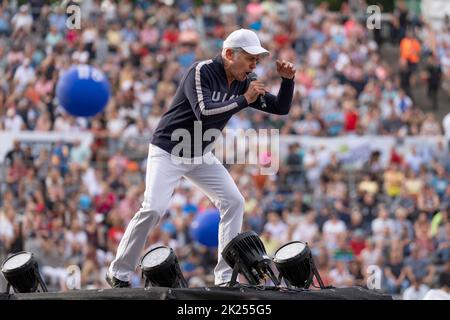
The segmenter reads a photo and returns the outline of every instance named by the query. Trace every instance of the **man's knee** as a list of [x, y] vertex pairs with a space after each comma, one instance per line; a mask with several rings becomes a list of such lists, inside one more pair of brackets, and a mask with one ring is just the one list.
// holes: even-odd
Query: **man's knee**
[[165, 213], [166, 208], [164, 208], [161, 206], [155, 206], [143, 204], [142, 205], [140, 209], [136, 214], [135, 217], [140, 216], [141, 218], [144, 217], [147, 219], [152, 219], [159, 220], [161, 216]]
[[245, 199], [244, 198], [240, 192], [235, 192], [237, 193], [233, 193], [229, 198], [224, 201], [225, 202], [225, 206], [232, 209], [234, 211], [242, 212], [243, 213], [245, 203]]

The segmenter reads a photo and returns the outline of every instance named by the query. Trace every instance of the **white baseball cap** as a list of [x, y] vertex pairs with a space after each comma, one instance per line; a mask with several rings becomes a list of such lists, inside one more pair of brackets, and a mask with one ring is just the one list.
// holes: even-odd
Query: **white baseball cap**
[[241, 48], [248, 53], [255, 55], [262, 55], [266, 56], [270, 54], [269, 51], [262, 47], [259, 39], [256, 33], [251, 30], [247, 29], [242, 29], [233, 31], [223, 42], [223, 48]]

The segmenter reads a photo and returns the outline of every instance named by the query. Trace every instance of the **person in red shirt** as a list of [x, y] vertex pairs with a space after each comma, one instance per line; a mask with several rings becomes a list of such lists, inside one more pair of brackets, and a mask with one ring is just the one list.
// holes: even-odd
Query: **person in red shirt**
[[345, 101], [344, 102], [344, 108], [343, 106], [344, 112], [345, 122], [344, 127], [346, 132], [356, 132], [359, 122], [359, 115], [357, 110], [355, 106], [355, 101], [351, 100], [347, 100]]
[[107, 221], [110, 226], [107, 235], [108, 249], [112, 251], [112, 252], [116, 252], [118, 246], [122, 237], [123, 237], [125, 230], [123, 226], [123, 221], [122, 219], [116, 210], [112, 210], [109, 216]]
[[107, 183], [103, 183], [103, 192], [100, 194], [95, 196], [94, 201], [94, 205], [96, 212], [106, 214], [115, 206], [116, 202], [116, 196]]
[[168, 27], [163, 34], [162, 39], [163, 37], [163, 41], [168, 43], [171, 46], [178, 44], [179, 32], [175, 25], [172, 24], [168, 26]]
[[358, 229], [354, 231], [352, 239], [350, 241], [350, 247], [354, 255], [358, 257], [363, 249], [365, 249], [366, 245], [366, 241], [364, 237], [364, 232], [360, 229]]
[[401, 155], [396, 152], [395, 147], [392, 147], [390, 153], [390, 163], [397, 164], [397, 165], [401, 165], [403, 163], [403, 159]]

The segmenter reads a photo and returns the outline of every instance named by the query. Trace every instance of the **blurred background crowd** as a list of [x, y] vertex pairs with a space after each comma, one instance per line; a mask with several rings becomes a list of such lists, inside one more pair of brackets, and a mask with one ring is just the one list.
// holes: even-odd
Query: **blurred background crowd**
[[[81, 3], [82, 24], [80, 29], [67, 29], [65, 8], [61, 3], [35, 0], [25, 4], [14, 1], [0, 1], [0, 130], [7, 132], [32, 131], [72, 134], [90, 132], [95, 137], [91, 144], [57, 142], [49, 144], [36, 144], [17, 141], [2, 161], [0, 180], [0, 256], [2, 261], [8, 254], [25, 250], [35, 253], [50, 290], [66, 290], [67, 266], [76, 265], [81, 269], [81, 288], [106, 288], [104, 276], [126, 226], [140, 205], [144, 190], [145, 164], [150, 138], [161, 116], [168, 108], [184, 70], [197, 60], [208, 59], [220, 52], [222, 38], [241, 26], [255, 30], [273, 56], [262, 60], [255, 71], [266, 83], [268, 91], [277, 92], [279, 84], [273, 58], [294, 61], [297, 67], [295, 93], [291, 113], [286, 117], [245, 110], [234, 116], [227, 125], [229, 129], [276, 128], [285, 136], [339, 137], [368, 135], [393, 137], [450, 135], [450, 119], [442, 121], [450, 97], [450, 21], [447, 16], [437, 27], [427, 23], [400, 0], [379, 31], [366, 28], [365, 0], [347, 1], [336, 13], [317, 1], [195, 1], [189, 0], [137, 1], [87, 0]], [[349, 173], [336, 154], [320, 148], [305, 148], [301, 143], [292, 143], [277, 175], [263, 176], [253, 166], [227, 165], [245, 199], [244, 230], [254, 230], [259, 233], [269, 254], [288, 241], [299, 240], [309, 242], [324, 283], [340, 287], [367, 284], [369, 267], [382, 274], [381, 290], [405, 298], [422, 298], [429, 289], [441, 287], [450, 272], [450, 183], [450, 156], [446, 142], [425, 152], [412, 147], [403, 153], [393, 148], [386, 163], [381, 162], [380, 152], [374, 150], [362, 167]], [[189, 228], [195, 216], [214, 209], [209, 200], [184, 179], [176, 190], [166, 216], [149, 238], [148, 245], [162, 244], [172, 246], [180, 261], [181, 268], [191, 287], [212, 285], [216, 251], [193, 241]], [[93, 118], [75, 118], [64, 112], [55, 99], [55, 85], [62, 72], [75, 63], [89, 63], [105, 71], [111, 83], [113, 96], [104, 112]], [[131, 281], [133, 286], [143, 286], [138, 270]], [[419, 95], [424, 87], [426, 98]]]

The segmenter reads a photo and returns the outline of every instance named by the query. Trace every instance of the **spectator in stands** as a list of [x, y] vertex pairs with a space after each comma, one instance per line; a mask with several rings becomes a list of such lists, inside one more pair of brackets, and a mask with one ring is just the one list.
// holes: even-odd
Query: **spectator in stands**
[[342, 287], [346, 287], [354, 285], [355, 278], [354, 277], [349, 271], [344, 261], [336, 261], [336, 266], [329, 272], [329, 276], [330, 280], [334, 285], [335, 286], [339, 288]]
[[346, 232], [347, 228], [343, 221], [338, 219], [338, 215], [336, 211], [332, 211], [328, 220], [324, 223], [323, 228], [323, 234], [324, 240], [328, 249], [332, 250], [336, 248], [337, 240], [338, 236]]
[[392, 247], [389, 253], [388, 258], [386, 265], [384, 269], [384, 273], [386, 278], [386, 285], [389, 293], [393, 294], [397, 294], [408, 287], [409, 285], [407, 268], [405, 266], [403, 258], [403, 253], [400, 247]]
[[415, 74], [417, 70], [420, 59], [420, 55], [422, 47], [415, 34], [413, 29], [407, 29], [405, 37], [400, 41], [400, 54], [401, 60], [406, 61], [408, 68], [408, 72], [411, 77], [411, 81], [413, 86], [415, 83]]
[[441, 135], [441, 129], [439, 124], [432, 113], [427, 113], [429, 114], [426, 114], [424, 119], [421, 125], [420, 131], [420, 135], [425, 135], [434, 136]]
[[393, 23], [392, 35], [393, 39], [391, 40], [395, 41], [400, 42], [405, 35], [407, 28], [409, 24], [409, 20], [408, 17], [409, 11], [404, 0], [398, 2], [394, 12], [393, 19], [392, 23]]
[[439, 262], [443, 262], [450, 261], [450, 222], [447, 222], [442, 228], [436, 238], [437, 241], [436, 256], [437, 257]]
[[423, 298], [423, 300], [450, 300], [450, 274], [448, 271], [439, 275], [439, 277], [438, 284], [436, 289], [431, 289], [427, 292]]
[[419, 210], [424, 212], [428, 214], [430, 216], [437, 212], [440, 206], [440, 202], [438, 194], [435, 191], [431, 185], [425, 185], [423, 192], [418, 195], [417, 202], [417, 206]]
[[404, 263], [406, 268], [405, 269], [407, 278], [411, 281], [412, 280], [418, 278], [422, 279], [425, 284], [431, 284], [435, 273], [435, 267], [431, 263], [431, 262], [424, 251], [421, 251], [420, 247], [416, 245], [413, 245], [411, 250], [411, 255], [405, 259]]
[[296, 241], [300, 241], [307, 242], [312, 245], [319, 237], [319, 228], [316, 222], [315, 223], [316, 214], [314, 210], [309, 210], [306, 214], [298, 223], [292, 226], [292, 233], [289, 240]]
[[426, 294], [428, 292], [429, 288], [426, 284], [423, 284], [420, 278], [415, 278], [412, 282], [411, 286], [405, 289], [402, 296], [403, 300], [422, 300]]
[[428, 57], [428, 62], [426, 68], [426, 72], [425, 77], [427, 81], [428, 87], [428, 97], [431, 101], [431, 105], [434, 110], [436, 110], [439, 108], [438, 99], [438, 95], [439, 91], [442, 81], [442, 69], [439, 61], [436, 55], [432, 54]]
[[378, 209], [378, 217], [372, 221], [372, 232], [376, 241], [386, 240], [385, 237], [386, 235], [393, 236], [395, 231], [395, 222], [389, 217], [390, 215], [388, 209], [384, 205], [380, 205]]

